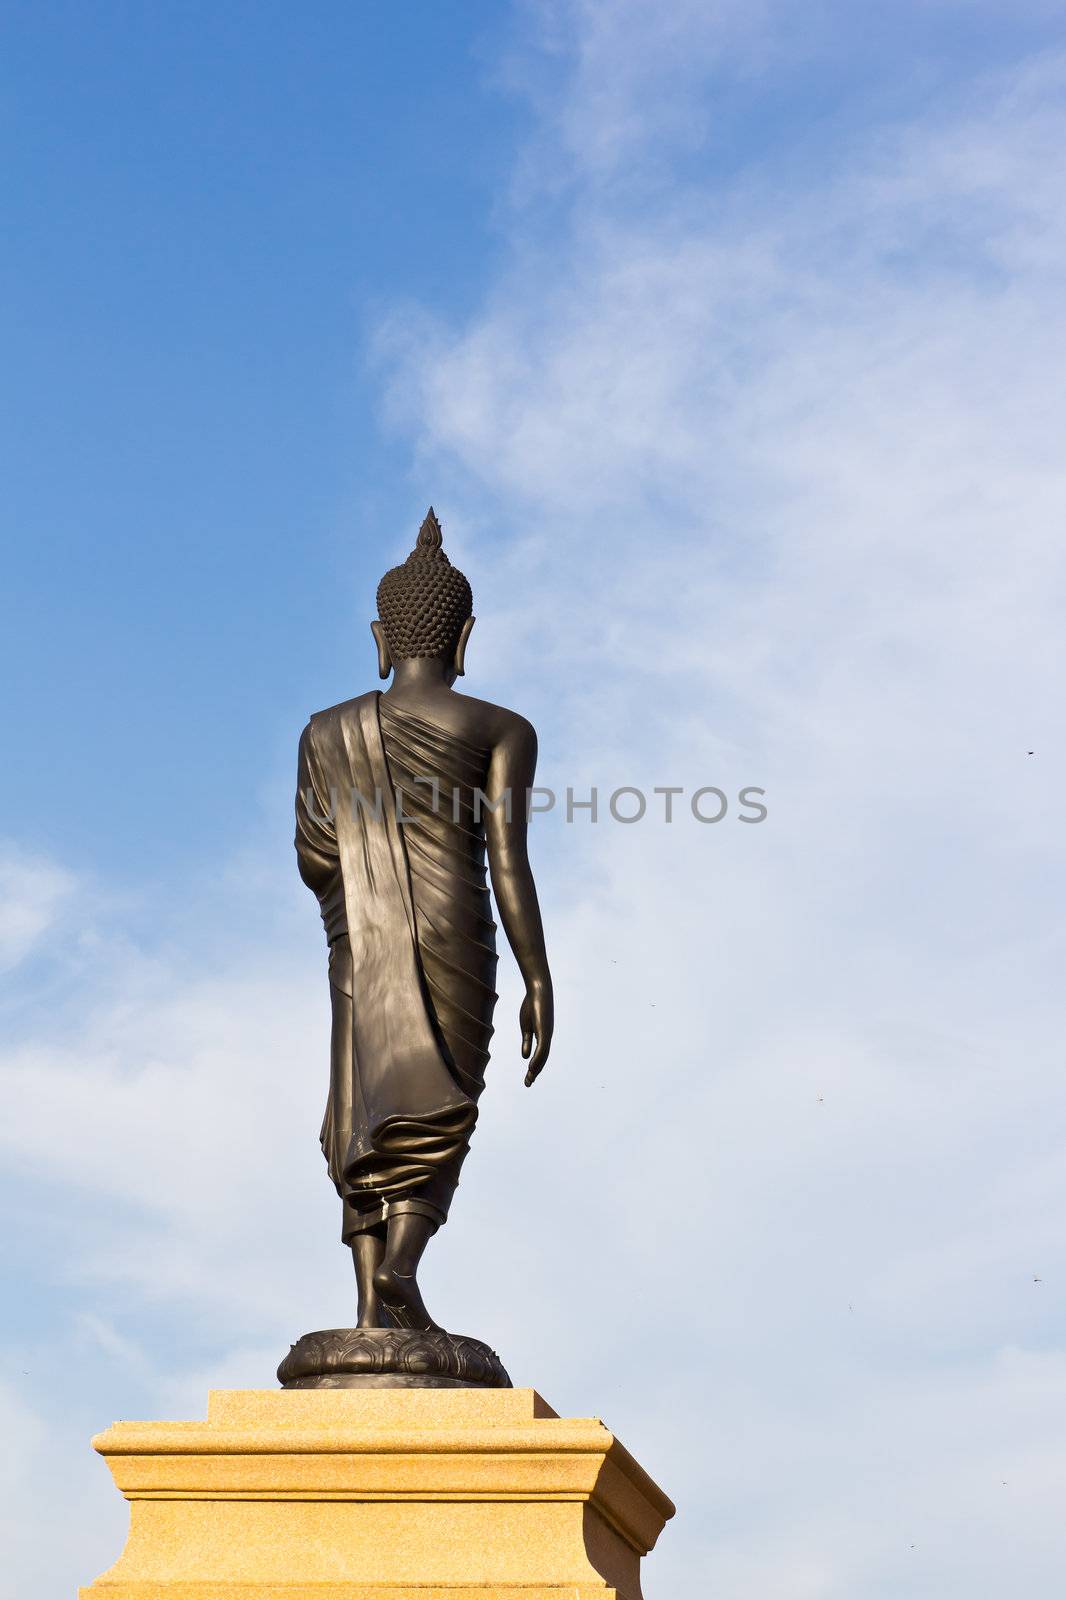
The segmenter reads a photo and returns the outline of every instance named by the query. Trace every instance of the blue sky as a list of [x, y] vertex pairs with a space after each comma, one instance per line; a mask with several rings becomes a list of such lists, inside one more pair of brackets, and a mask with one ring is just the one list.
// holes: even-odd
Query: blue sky
[[212, 816], [232, 843], [244, 823], [248, 796], [231, 791], [224, 818], [194, 771], [245, 772], [277, 729], [302, 716], [323, 692], [357, 597], [365, 609], [383, 550], [423, 496], [404, 447], [383, 435], [360, 351], [380, 307], [410, 297], [460, 316], [482, 291], [496, 251], [490, 215], [524, 112], [485, 83], [495, 7], [465, 7], [463, 32], [436, 6], [396, 13], [333, 5], [308, 18], [282, 6], [44, 7], [9, 14], [3, 104], [9, 164], [5, 296], [11, 413], [5, 474], [15, 553], [13, 622], [5, 629], [6, 668], [24, 681], [13, 730], [32, 770], [51, 745], [49, 712], [76, 687], [95, 711], [67, 718], [64, 760], [76, 805], [50, 785], [18, 825], [43, 846], [60, 826], [79, 864], [142, 874], [158, 856], [158, 827], [168, 828], [168, 861], [188, 865]]
[[[549, 51], [535, 52], [535, 15], [498, 6], [318, 7], [310, 17], [273, 5], [86, 8], [50, 4], [9, 8], [2, 110], [9, 152], [4, 292], [9, 412], [4, 469], [12, 542], [4, 668], [21, 682], [10, 725], [29, 772], [52, 760], [55, 707], [64, 704], [63, 781], [11, 796], [8, 826], [33, 848], [49, 849], [58, 832], [74, 865], [140, 879], [158, 861], [161, 826], [171, 867], [187, 871], [201, 854], [204, 831], [231, 847], [247, 825], [246, 772], [360, 661], [348, 630], [367, 608], [380, 564], [434, 488], [404, 435], [382, 425], [380, 374], [366, 356], [379, 320], [410, 304], [462, 324], [516, 252], [555, 252], [570, 230], [574, 180], [559, 171], [516, 203], [512, 189], [537, 107], [565, 91], [581, 17], [560, 9]], [[773, 187], [840, 160], [841, 143], [1031, 49], [1049, 23], [991, 7], [926, 5], [774, 16], [778, 35], [741, 64], [696, 56], [683, 72], [680, 139], [666, 129], [630, 172], [608, 174], [602, 188], [653, 215], [687, 186], [709, 201], [728, 198], [739, 173]]]
[[766, 824], [538, 824], [534, 846], [560, 1003], [558, 1046], [533, 1095], [521, 1089], [515, 976], [504, 961], [492, 1080], [454, 1216], [426, 1267], [439, 1316], [496, 1344], [513, 1374], [569, 1414], [601, 1413], [680, 1504], [646, 1573], [649, 1600], [702, 1583], [726, 1600], [920, 1600], [1054, 1592], [1062, 1566], [1061, 1438], [1066, 1419], [1066, 1124], [1061, 1084], [1062, 468], [1064, 39], [1055, 6], [954, 0], [884, 6], [553, 0], [538, 6], [9, 6], [5, 12], [0, 103], [5, 138], [4, 739], [9, 755], [0, 832], [5, 1340], [0, 1416], [11, 1444], [9, 1592], [67, 1595], [118, 1554], [125, 1511], [87, 1439], [115, 1416], [199, 1416], [208, 1386], [266, 1385], [291, 1338], [350, 1317], [352, 1292], [317, 1142], [328, 1023], [320, 929], [290, 850], [295, 743], [308, 712], [373, 685], [372, 592], [433, 501], [476, 596], [468, 688], [533, 716], [550, 784], [765, 786]]

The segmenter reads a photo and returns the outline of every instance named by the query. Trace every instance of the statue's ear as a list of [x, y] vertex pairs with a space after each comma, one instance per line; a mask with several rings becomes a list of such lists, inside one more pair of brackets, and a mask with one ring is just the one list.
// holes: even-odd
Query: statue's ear
[[475, 620], [474, 616], [470, 616], [464, 623], [455, 649], [454, 664], [457, 677], [465, 674], [465, 656], [466, 648]]
[[377, 647], [379, 676], [383, 679], [387, 679], [392, 671], [392, 660], [382, 624], [379, 620], [373, 620], [370, 625]]

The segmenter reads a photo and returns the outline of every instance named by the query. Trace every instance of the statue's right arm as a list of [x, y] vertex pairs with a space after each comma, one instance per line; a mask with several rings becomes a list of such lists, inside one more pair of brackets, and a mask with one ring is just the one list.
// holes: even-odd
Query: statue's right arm
[[336, 839], [332, 821], [328, 814], [329, 800], [321, 795], [322, 784], [314, 749], [312, 727], [309, 723], [301, 736], [299, 748], [296, 802], [296, 834], [295, 839], [300, 875], [307, 886], [319, 896], [325, 891], [336, 867]]
[[523, 1058], [529, 1060], [525, 1082], [531, 1086], [548, 1059], [554, 1024], [553, 992], [538, 901], [527, 849], [527, 796], [534, 783], [537, 751], [536, 732], [524, 718], [511, 717], [492, 752], [486, 788], [488, 802], [485, 821], [492, 886], [504, 929], [524, 979], [526, 991], [520, 1014]]

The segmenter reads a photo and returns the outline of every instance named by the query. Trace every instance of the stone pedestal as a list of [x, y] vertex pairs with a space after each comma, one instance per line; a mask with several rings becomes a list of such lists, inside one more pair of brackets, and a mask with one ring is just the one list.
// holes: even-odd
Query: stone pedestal
[[560, 1419], [533, 1390], [413, 1388], [211, 1392], [206, 1422], [117, 1423], [93, 1441], [132, 1508], [127, 1546], [115, 1566], [80, 1593], [84, 1600], [518, 1600], [640, 1600], [640, 1560], [652, 1547], [674, 1506], [611, 1433], [599, 1421]]

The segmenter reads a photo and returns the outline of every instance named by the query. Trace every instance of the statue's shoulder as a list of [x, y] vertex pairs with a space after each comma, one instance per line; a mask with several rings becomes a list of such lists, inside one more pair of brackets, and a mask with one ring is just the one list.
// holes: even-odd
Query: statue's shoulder
[[462, 716], [470, 732], [479, 736], [479, 741], [493, 747], [505, 741], [536, 744], [536, 732], [531, 723], [519, 713], [506, 707], [465, 695], [456, 693], [455, 699], [462, 708]]
[[369, 691], [361, 695], [316, 712], [312, 714], [304, 731], [305, 735], [313, 735], [330, 728], [347, 724], [359, 719], [365, 709], [378, 699], [378, 691]]

